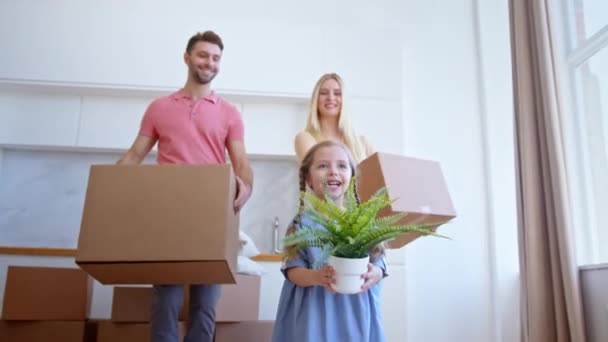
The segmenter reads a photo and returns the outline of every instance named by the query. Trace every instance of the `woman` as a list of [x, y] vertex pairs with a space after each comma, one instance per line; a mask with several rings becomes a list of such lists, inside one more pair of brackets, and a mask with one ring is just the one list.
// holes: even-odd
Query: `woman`
[[357, 164], [375, 152], [365, 137], [361, 135], [356, 134], [350, 124], [348, 113], [347, 114], [344, 98], [344, 85], [342, 80], [336, 73], [330, 73], [322, 76], [315, 85], [311, 99], [307, 122], [305, 130], [298, 133], [295, 138], [295, 153], [299, 164], [309, 149], [317, 143], [327, 140], [339, 142], [347, 146]]

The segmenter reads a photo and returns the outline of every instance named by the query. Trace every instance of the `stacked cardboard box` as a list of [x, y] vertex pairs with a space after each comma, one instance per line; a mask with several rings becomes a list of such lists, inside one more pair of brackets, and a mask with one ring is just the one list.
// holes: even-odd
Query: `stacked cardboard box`
[[[97, 322], [97, 331], [96, 342], [148, 342], [151, 340], [150, 335], [150, 327], [149, 323], [122, 323], [105, 320]], [[183, 340], [187, 327], [185, 322], [178, 322], [179, 336], [179, 341]]]
[[72, 342], [94, 341], [94, 332], [95, 326], [87, 322], [92, 290], [92, 279], [80, 269], [68, 268], [8, 266], [2, 311], [2, 319], [0, 323], [0, 342], [47, 342], [51, 341]]
[[[149, 329], [150, 313], [153, 291], [152, 287], [116, 286], [113, 293], [111, 316], [111, 322], [101, 322], [98, 329], [98, 342], [113, 341], [122, 341], [115, 338], [117, 331], [123, 331], [124, 335], [132, 332], [129, 341], [146, 341], [143, 332], [137, 336], [133, 335], [135, 331]], [[243, 329], [256, 331], [255, 327], [258, 322], [260, 302], [260, 292], [261, 278], [257, 276], [241, 275], [235, 275], [236, 284], [223, 285], [220, 299], [216, 308], [216, 320], [221, 337], [227, 332], [238, 331]], [[189, 286], [185, 286], [183, 306], [179, 316], [180, 324], [180, 329], [182, 333], [189, 316]], [[264, 321], [261, 325], [264, 329], [268, 330], [269, 323]], [[221, 341], [229, 341], [222, 337]], [[238, 325], [244, 322], [248, 324]]]
[[245, 322], [219, 323], [216, 326], [215, 342], [240, 342], [244, 341], [267, 342], [271, 342], [274, 324], [274, 321], [249, 321]]
[[[260, 277], [256, 276], [242, 275], [236, 275], [236, 284], [231, 284], [223, 285], [220, 299], [216, 308], [216, 322], [233, 322], [257, 320], [259, 315], [259, 309]], [[150, 322], [150, 309], [152, 301], [152, 287], [114, 286], [111, 319], [115, 322]], [[184, 301], [182, 309], [180, 313], [179, 319], [183, 321], [188, 320], [189, 314], [189, 286], [185, 286], [184, 293]]]
[[237, 275], [237, 285], [227, 285], [223, 286], [222, 293], [217, 308], [217, 312], [215, 342], [236, 342], [245, 341], [268, 342], [271, 340], [274, 321], [259, 321], [259, 314], [261, 278], [254, 276]]

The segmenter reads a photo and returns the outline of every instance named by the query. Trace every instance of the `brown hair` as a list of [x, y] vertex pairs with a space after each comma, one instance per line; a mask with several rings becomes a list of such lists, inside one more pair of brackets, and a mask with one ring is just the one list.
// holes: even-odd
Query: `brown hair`
[[[300, 192], [306, 191], [306, 180], [310, 172], [310, 169], [314, 160], [314, 156], [319, 149], [327, 147], [337, 147], [341, 148], [346, 152], [351, 170], [351, 177], [355, 176], [355, 166], [352, 155], [348, 148], [343, 144], [331, 140], [327, 140], [316, 144], [310, 148], [302, 160], [299, 170], [299, 188]], [[301, 219], [301, 217], [304, 207], [304, 199], [300, 196], [298, 212], [289, 228], [288, 226], [287, 234], [294, 232]], [[370, 257], [373, 262], [384, 255], [385, 249], [384, 242], [373, 247], [370, 251]], [[357, 191], [356, 182], [354, 185], [356, 203], [360, 203], [359, 195]]]
[[220, 36], [212, 31], [208, 30], [203, 32], [198, 32], [189, 39], [186, 49], [186, 53], [190, 53], [196, 43], [201, 42], [207, 42], [219, 46], [220, 50], [223, 51], [224, 45]]

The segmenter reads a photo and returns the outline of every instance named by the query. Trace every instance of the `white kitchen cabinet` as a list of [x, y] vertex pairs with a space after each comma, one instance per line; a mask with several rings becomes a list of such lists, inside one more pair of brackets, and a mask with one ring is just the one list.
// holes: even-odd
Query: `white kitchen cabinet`
[[77, 136], [80, 107], [80, 97], [71, 95], [44, 93], [35, 94], [6, 91], [1, 91], [0, 96], [0, 144], [9, 145], [56, 146], [74, 146]]
[[259, 262], [267, 272], [262, 277], [260, 299], [260, 320], [275, 320], [281, 291], [284, 278], [280, 270], [281, 262]]
[[248, 152], [254, 154], [287, 155], [294, 155], [294, 138], [297, 133], [305, 127], [305, 122], [308, 106], [296, 103], [292, 104], [287, 103], [283, 104], [261, 103], [244, 103], [242, 112], [245, 129], [245, 144]]
[[127, 149], [131, 146], [139, 131], [141, 120], [151, 98], [108, 97], [94, 96], [82, 96], [82, 107], [77, 146], [84, 147], [118, 149]]
[[[293, 141], [296, 133], [304, 127], [307, 108], [303, 103], [284, 101], [274, 101], [261, 97], [254, 99], [244, 99], [230, 95], [226, 98], [241, 111], [245, 127], [245, 145], [249, 154], [258, 155], [278, 155], [282, 156], [294, 154]], [[142, 116], [153, 97], [87, 96], [82, 96], [82, 107], [77, 146], [91, 148], [114, 149], [128, 149], [139, 132]]]

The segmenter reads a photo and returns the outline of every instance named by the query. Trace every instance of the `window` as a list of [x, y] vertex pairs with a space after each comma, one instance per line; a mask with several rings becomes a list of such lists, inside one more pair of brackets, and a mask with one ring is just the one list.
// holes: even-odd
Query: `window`
[[568, 8], [571, 29], [569, 30], [571, 35], [575, 35], [576, 39], [572, 41], [574, 47], [580, 47], [584, 46], [587, 40], [597, 33], [608, 24], [607, 14], [608, 6], [605, 0], [567, 0], [568, 2], [567, 6]]
[[565, 137], [567, 154], [568, 172], [575, 229], [577, 260], [579, 264], [604, 263], [608, 262], [608, 37], [608, 0], [564, 0], [561, 16], [564, 29], [563, 33], [565, 61], [564, 65], [568, 81], [564, 86], [563, 93], [568, 99], [565, 113]]

